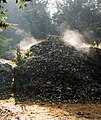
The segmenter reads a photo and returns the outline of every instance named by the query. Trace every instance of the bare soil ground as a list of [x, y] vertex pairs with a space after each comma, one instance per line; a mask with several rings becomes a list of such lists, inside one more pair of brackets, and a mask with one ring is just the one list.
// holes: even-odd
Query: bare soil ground
[[95, 103], [97, 104], [71, 104], [55, 103], [37, 102], [38, 103], [32, 102], [25, 102], [17, 104], [15, 104], [15, 100], [12, 98], [8, 100], [0, 100], [0, 120], [101, 120], [101, 104]]

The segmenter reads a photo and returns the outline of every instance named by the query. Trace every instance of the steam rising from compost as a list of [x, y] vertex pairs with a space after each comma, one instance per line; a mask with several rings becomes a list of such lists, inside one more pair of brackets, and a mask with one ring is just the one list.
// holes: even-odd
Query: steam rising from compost
[[18, 28], [16, 30], [16, 34], [22, 36], [23, 38], [23, 39], [20, 43], [19, 42], [17, 46], [19, 47], [21, 52], [24, 53], [29, 49], [30, 49], [30, 47], [37, 44], [41, 42], [43, 40], [38, 40], [33, 37], [32, 36], [30, 33], [26, 33], [25, 31]]
[[20, 49], [22, 52], [26, 52], [30, 47], [37, 44], [41, 42], [42, 41], [39, 41], [32, 37], [26, 37], [26, 38], [22, 40], [19, 44]]
[[63, 36], [63, 40], [66, 45], [68, 45], [72, 46], [76, 49], [80, 51], [87, 52], [89, 52], [89, 49], [90, 45], [85, 42], [83, 35], [82, 35], [78, 32], [77, 31], [67, 30], [64, 34]]
[[[63, 40], [65, 44], [65, 45], [70, 46], [72, 46], [77, 50], [84, 52], [89, 52], [90, 45], [89, 44], [85, 42], [83, 35], [81, 35], [78, 31], [66, 30], [66, 32], [64, 32], [63, 36]], [[16, 33], [17, 35], [21, 35], [23, 38], [23, 39], [18, 45], [22, 53], [25, 53], [30, 47], [39, 43], [43, 41], [44, 40], [38, 40], [33, 37], [32, 37], [30, 33], [26, 33], [25, 31], [18, 28], [17, 27]]]

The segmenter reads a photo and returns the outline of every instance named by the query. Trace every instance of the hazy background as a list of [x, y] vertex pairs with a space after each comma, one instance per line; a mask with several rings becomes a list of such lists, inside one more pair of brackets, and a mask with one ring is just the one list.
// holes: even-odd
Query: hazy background
[[7, 22], [10, 23], [15, 24], [15, 27], [11, 28], [9, 28], [0, 32], [0, 54], [1, 56], [5, 54], [9, 51], [15, 50], [17, 45], [22, 41], [24, 40], [24, 44], [25, 46], [25, 41], [27, 41], [27, 43], [30, 47], [29, 43], [31, 43], [31, 44], [36, 41], [36, 38], [38, 41], [47, 39], [47, 37], [51, 35], [62, 36], [65, 31], [67, 30], [78, 31], [79, 34], [82, 34], [87, 43], [93, 44], [95, 41], [98, 45], [100, 43], [101, 33], [101, 2], [98, 0], [49, 0], [30, 0], [33, 2], [28, 2], [26, 6], [24, 8], [24, 3], [19, 2], [21, 3], [16, 4], [15, 0], [8, 0], [7, 4], [3, 5], [6, 8], [7, 12], [7, 18], [8, 16]]

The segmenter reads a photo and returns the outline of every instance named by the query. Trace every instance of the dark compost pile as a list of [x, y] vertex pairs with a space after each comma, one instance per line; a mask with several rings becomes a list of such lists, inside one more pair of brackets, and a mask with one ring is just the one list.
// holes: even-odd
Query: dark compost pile
[[101, 57], [101, 50], [96, 48], [90, 48], [90, 49], [89, 53], [83, 53], [82, 51], [78, 51], [73, 47], [69, 46], [65, 46], [61, 41], [57, 39], [58, 40], [53, 39], [55, 40], [44, 41], [38, 44], [31, 47], [32, 57], [30, 58], [25, 62], [19, 66], [18, 65], [15, 69], [15, 86], [14, 88], [15, 92], [15, 96], [19, 99], [32, 99], [53, 100], [59, 101], [66, 100], [75, 100], [79, 101], [86, 100], [100, 100], [101, 98], [101, 65], [100, 61]]

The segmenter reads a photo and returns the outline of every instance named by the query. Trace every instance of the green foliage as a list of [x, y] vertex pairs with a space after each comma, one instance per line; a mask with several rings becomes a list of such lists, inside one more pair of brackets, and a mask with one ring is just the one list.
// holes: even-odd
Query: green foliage
[[6, 29], [11, 25], [9, 23], [3, 22], [1, 20], [0, 24], [0, 28], [2, 29]]
[[9, 26], [8, 25], [5, 21], [7, 20], [7, 12], [1, 5], [0, 10], [0, 28], [5, 29]]
[[29, 1], [26, 0], [16, 0], [17, 5], [18, 3], [19, 8], [23, 9], [27, 6], [27, 2]]
[[0, 28], [2, 29], [6, 29], [11, 26], [13, 26], [11, 24], [6, 22], [6, 21], [8, 17], [6, 9], [5, 10], [2, 6], [0, 9]]
[[[47, 0], [17, 0], [16, 2], [19, 7], [19, 8], [23, 9], [24, 14], [22, 15], [23, 21], [23, 25], [22, 23], [18, 26], [20, 26], [24, 29], [26, 30], [24, 31], [28, 31], [29, 30], [31, 34], [32, 35], [36, 38], [40, 39], [45, 38], [50, 34], [54, 34], [55, 32], [55, 27], [51, 20], [50, 15], [47, 8], [48, 2]], [[1, 22], [0, 24], [0, 28], [4, 28], [3, 29], [10, 27], [8, 26], [10, 25], [5, 22], [7, 19], [7, 12], [5, 13], [3, 9], [1, 12], [2, 13], [0, 18]], [[21, 22], [19, 21], [18, 21], [19, 23]], [[28, 2], [31, 1], [30, 3]], [[27, 27], [27, 30], [26, 29]]]
[[[6, 5], [2, 4], [1, 3], [7, 3], [7, 0], [0, 0], [0, 22], [0, 28], [5, 29], [9, 27], [11, 25], [7, 23], [6, 22], [7, 18], [8, 18], [7, 14], [7, 10], [4, 8], [5, 6]], [[22, 8], [26, 7], [28, 1], [31, 1], [29, 0], [16, 0], [17, 5], [18, 3], [19, 8], [20, 8], [24, 9]]]
[[13, 39], [9, 39], [1, 35], [0, 36], [0, 56], [2, 56], [8, 49], [9, 51], [10, 43], [12, 40]]
[[22, 64], [28, 59], [30, 58], [32, 54], [30, 50], [27, 50], [26, 53], [21, 53], [19, 46], [16, 51], [16, 57], [14, 61], [16, 64], [16, 65], [20, 66]]
[[22, 64], [24, 59], [23, 58], [21, 51], [20, 53], [20, 48], [18, 47], [16, 52], [17, 56], [15, 60], [15, 61], [17, 65], [21, 65]]
[[5, 11], [2, 7], [0, 10], [0, 21], [4, 21], [7, 20], [7, 14], [6, 9]]
[[[17, 3], [21, 1], [22, 2], [27, 2], [32, 0], [16, 0], [16, 4]], [[0, 4], [1, 2], [6, 3], [7, 3], [8, 0], [0, 0]]]

